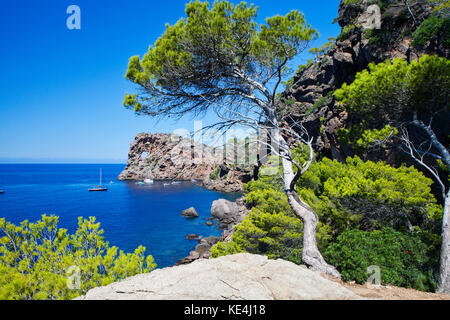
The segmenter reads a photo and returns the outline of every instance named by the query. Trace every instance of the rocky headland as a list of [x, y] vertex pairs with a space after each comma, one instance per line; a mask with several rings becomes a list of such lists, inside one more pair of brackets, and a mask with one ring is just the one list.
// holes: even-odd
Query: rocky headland
[[131, 144], [126, 167], [118, 177], [119, 180], [143, 180], [147, 179], [164, 181], [168, 180], [177, 181], [190, 181], [194, 180], [201, 183], [206, 189], [223, 192], [241, 192], [244, 184], [252, 179], [257, 174], [256, 165], [249, 169], [244, 169], [240, 167], [226, 163], [222, 158], [222, 150], [213, 148], [190, 139], [180, 137], [168, 134], [156, 133], [157, 134], [143, 133], [139, 133]]

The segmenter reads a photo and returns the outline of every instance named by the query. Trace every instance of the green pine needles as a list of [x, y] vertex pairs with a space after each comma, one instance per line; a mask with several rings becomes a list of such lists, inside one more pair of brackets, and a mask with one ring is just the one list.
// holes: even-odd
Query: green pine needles
[[15, 225], [0, 218], [0, 300], [58, 300], [71, 299], [84, 294], [90, 289], [94, 287], [107, 285], [111, 283], [137, 274], [149, 272], [154, 269], [156, 265], [151, 255], [145, 256], [145, 247], [140, 246], [132, 253], [125, 254], [116, 247], [110, 247], [108, 243], [104, 241], [103, 232], [95, 218], [91, 217], [87, 220], [80, 217], [78, 221], [78, 228], [75, 234], [69, 235], [66, 229], [58, 228], [58, 217], [42, 215], [42, 219], [34, 223], [24, 221], [19, 225]]

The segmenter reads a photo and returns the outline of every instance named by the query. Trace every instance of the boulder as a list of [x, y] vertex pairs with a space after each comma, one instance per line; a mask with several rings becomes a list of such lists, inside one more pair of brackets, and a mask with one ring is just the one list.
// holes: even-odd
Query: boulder
[[182, 211], [181, 215], [188, 218], [195, 218], [199, 217], [199, 216], [194, 207], [192, 207], [188, 209]]
[[89, 290], [86, 295], [77, 298], [77, 300], [350, 300], [362, 298], [338, 283], [325, 278], [319, 273], [310, 270], [305, 267], [283, 260], [270, 260], [265, 256], [246, 254], [239, 254], [208, 260], [204, 259], [196, 261], [190, 264], [155, 270], [147, 274], [141, 274], [104, 287], [100, 287]]
[[191, 240], [197, 240], [201, 239], [201, 236], [193, 234], [190, 234], [186, 236], [186, 239]]
[[242, 222], [245, 216], [242, 215], [239, 207], [237, 203], [233, 202], [224, 199], [220, 199], [213, 202], [211, 209], [211, 216], [218, 219], [220, 227], [225, 229], [230, 225], [234, 225]]

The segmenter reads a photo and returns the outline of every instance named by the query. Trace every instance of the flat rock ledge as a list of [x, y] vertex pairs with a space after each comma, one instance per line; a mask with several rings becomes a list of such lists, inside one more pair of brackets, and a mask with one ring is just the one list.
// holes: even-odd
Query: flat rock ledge
[[76, 300], [353, 300], [362, 298], [343, 286], [325, 278], [318, 273], [284, 260], [270, 260], [264, 256], [247, 254], [245, 253], [208, 260], [204, 259], [198, 260], [190, 264], [160, 269], [147, 274], [141, 274], [106, 286], [92, 289], [84, 296], [76, 298]]

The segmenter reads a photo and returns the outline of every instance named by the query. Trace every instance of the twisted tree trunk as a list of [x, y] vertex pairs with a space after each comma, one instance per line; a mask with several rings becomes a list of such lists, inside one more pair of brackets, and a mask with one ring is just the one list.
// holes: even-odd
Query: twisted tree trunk
[[444, 203], [444, 207], [442, 229], [442, 242], [440, 262], [440, 270], [438, 282], [438, 292], [450, 294], [450, 189], [445, 196]]
[[[320, 252], [317, 245], [316, 230], [319, 222], [319, 218], [316, 212], [307, 204], [301, 200], [295, 189], [295, 185], [299, 177], [300, 176], [294, 174], [293, 163], [285, 157], [281, 157], [283, 171], [284, 185], [285, 192], [287, 196], [290, 207], [298, 218], [302, 220], [303, 224], [303, 238], [302, 261], [313, 270], [327, 274], [340, 279], [341, 277], [340, 273], [332, 266], [327, 263]], [[276, 135], [278, 142], [282, 145], [282, 149], [287, 150], [289, 148], [283, 137], [277, 131]]]

